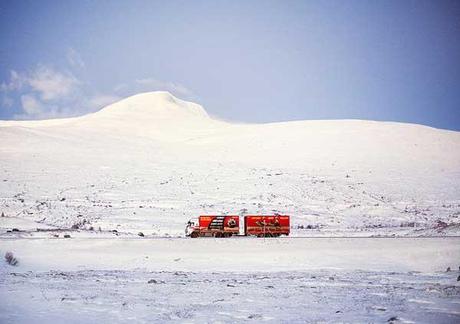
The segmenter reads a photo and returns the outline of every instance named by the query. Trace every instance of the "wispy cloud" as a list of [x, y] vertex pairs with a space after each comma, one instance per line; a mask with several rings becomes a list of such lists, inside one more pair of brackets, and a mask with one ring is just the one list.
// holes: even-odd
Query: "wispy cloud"
[[78, 51], [71, 47], [69, 47], [67, 51], [66, 57], [68, 62], [70, 66], [78, 68], [85, 68], [85, 64]]
[[24, 111], [27, 115], [34, 115], [43, 113], [43, 109], [42, 104], [33, 94], [25, 94], [27, 95], [22, 95], [20, 99], [21, 100], [21, 104]]
[[19, 74], [19, 73], [11, 69], [10, 74], [10, 78], [8, 82], [2, 82], [0, 86], [0, 90], [5, 93], [6, 92], [8, 92], [18, 90], [22, 88], [24, 80], [23, 79]]
[[[62, 71], [50, 66], [41, 64], [29, 71], [25, 72], [11, 71], [9, 80], [0, 84], [2, 109], [11, 109], [16, 105], [17, 109], [16, 112], [12, 112], [12, 117], [16, 119], [41, 119], [74, 116], [84, 114], [95, 110], [102, 107], [92, 100], [100, 96], [90, 95], [87, 90], [85, 84], [79, 80], [70, 72], [66, 70]], [[104, 103], [99, 100], [98, 103]]]
[[11, 70], [8, 80], [0, 83], [0, 101], [2, 109], [8, 109], [13, 119], [41, 119], [77, 116], [96, 111], [125, 97], [142, 92], [155, 91], [159, 90], [168, 91], [177, 96], [184, 99], [193, 99], [194, 93], [186, 87], [177, 83], [150, 78], [136, 79], [130, 82], [114, 87], [111, 92], [98, 91], [96, 87], [92, 86], [87, 82], [81, 80], [76, 76], [85, 68], [85, 63], [77, 51], [69, 47], [67, 54], [68, 69], [59, 69], [50, 65], [40, 64], [28, 71], [21, 71]]
[[76, 91], [79, 85], [79, 82], [72, 74], [58, 71], [50, 67], [40, 65], [29, 75], [23, 76], [24, 83], [30, 85], [33, 91], [38, 93], [43, 101], [49, 101], [61, 99]]
[[50, 66], [40, 64], [30, 71], [25, 72], [11, 71], [9, 80], [1, 84], [0, 90], [2, 94], [2, 106], [9, 109], [17, 103], [20, 107], [22, 111], [14, 114], [13, 118], [22, 119], [36, 119], [60, 117], [67, 117], [69, 114], [76, 115], [82, 112], [79, 105], [81, 102], [81, 89], [82, 83], [71, 73], [67, 71], [60, 71]]

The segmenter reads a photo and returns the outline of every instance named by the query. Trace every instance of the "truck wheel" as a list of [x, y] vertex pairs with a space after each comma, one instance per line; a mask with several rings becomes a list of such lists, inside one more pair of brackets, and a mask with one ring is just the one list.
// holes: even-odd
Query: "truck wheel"
[[192, 232], [191, 234], [191, 238], [196, 238], [200, 235], [196, 232]]

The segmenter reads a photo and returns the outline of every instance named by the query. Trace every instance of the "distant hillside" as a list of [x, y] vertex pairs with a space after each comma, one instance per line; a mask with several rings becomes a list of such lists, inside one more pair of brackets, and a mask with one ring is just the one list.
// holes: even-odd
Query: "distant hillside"
[[285, 213], [293, 215], [293, 226], [313, 228], [295, 231], [299, 235], [460, 234], [460, 133], [411, 124], [354, 120], [303, 121], [263, 124], [235, 124], [212, 119], [201, 106], [178, 99], [166, 92], [153, 92], [133, 96], [111, 105], [94, 114], [70, 119], [38, 121], [0, 121], [0, 209], [7, 217], [0, 224], [6, 230], [15, 220], [12, 216], [35, 223], [64, 227], [115, 229], [121, 232], [182, 235], [184, 224], [190, 217], [206, 213]]

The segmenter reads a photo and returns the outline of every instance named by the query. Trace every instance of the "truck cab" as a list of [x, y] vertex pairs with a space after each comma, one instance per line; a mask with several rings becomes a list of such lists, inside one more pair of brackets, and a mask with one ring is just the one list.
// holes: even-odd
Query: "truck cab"
[[187, 223], [185, 230], [185, 235], [188, 236], [192, 236], [192, 233], [195, 231], [199, 230], [199, 223], [198, 218], [191, 218]]

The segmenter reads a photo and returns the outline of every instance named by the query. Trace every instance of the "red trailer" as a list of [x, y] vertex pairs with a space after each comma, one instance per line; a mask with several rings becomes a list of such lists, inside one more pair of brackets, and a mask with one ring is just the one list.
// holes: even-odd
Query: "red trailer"
[[193, 238], [206, 236], [221, 237], [228, 237], [239, 234], [239, 216], [235, 215], [203, 215], [198, 217], [198, 222], [194, 221], [189, 221], [186, 228], [186, 235], [190, 236]]
[[[240, 217], [236, 215], [202, 215], [196, 220], [190, 220], [187, 225], [186, 230], [186, 236], [189, 236], [193, 238], [206, 236], [219, 237], [228, 237], [239, 234]], [[289, 235], [290, 231], [290, 216], [284, 215], [248, 215], [243, 218], [244, 226], [244, 232], [241, 236], [273, 237], [277, 237], [281, 235]]]
[[246, 236], [254, 235], [260, 237], [277, 237], [281, 235], [289, 235], [290, 231], [290, 217], [286, 215], [248, 215], [244, 217], [244, 231]]

